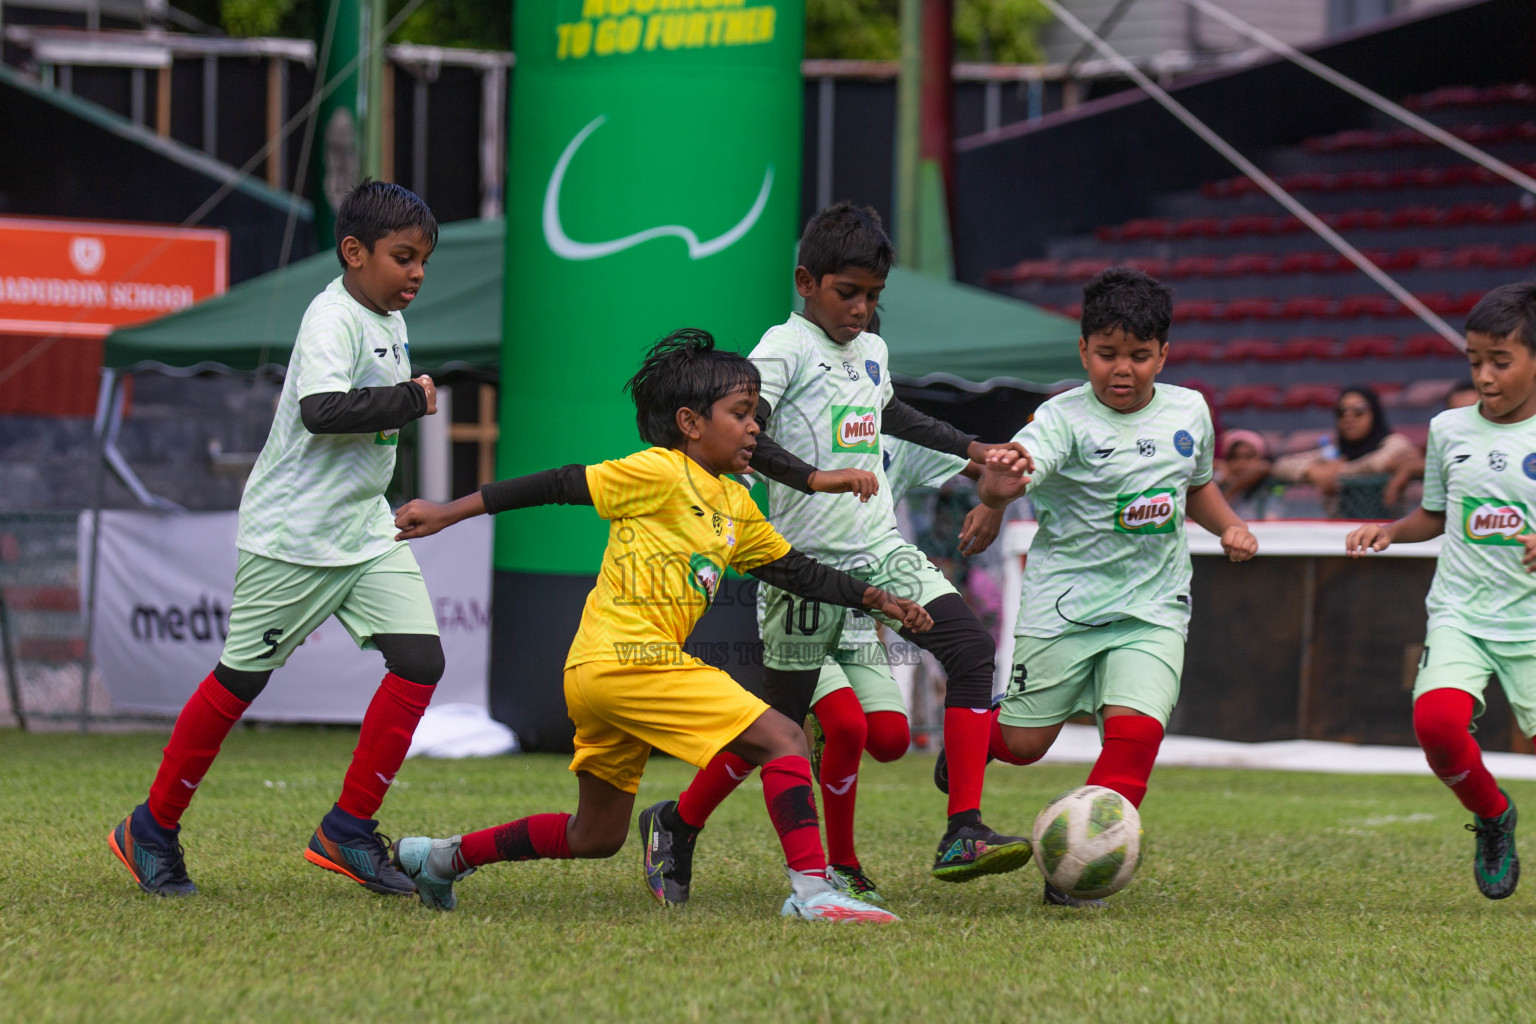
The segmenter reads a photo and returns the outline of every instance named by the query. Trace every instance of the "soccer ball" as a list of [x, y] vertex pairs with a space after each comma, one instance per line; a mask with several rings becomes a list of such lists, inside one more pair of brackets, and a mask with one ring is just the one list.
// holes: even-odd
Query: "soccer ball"
[[1031, 836], [1036, 862], [1047, 881], [1060, 890], [1081, 899], [1103, 898], [1119, 891], [1132, 880], [1140, 861], [1141, 827], [1138, 809], [1116, 791], [1099, 786], [1084, 786], [1066, 792], [1051, 800], [1035, 821]]

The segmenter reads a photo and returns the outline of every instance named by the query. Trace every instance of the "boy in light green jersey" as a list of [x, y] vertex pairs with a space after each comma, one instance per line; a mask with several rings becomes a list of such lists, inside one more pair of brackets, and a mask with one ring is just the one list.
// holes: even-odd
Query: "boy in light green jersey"
[[1430, 422], [1421, 506], [1395, 523], [1363, 525], [1349, 534], [1345, 549], [1353, 556], [1445, 535], [1427, 602], [1428, 628], [1413, 695], [1413, 728], [1431, 769], [1475, 817], [1474, 879], [1482, 895], [1493, 900], [1512, 895], [1520, 877], [1515, 843], [1516, 807], [1485, 767], [1470, 728], [1485, 708], [1483, 693], [1490, 675], [1498, 675], [1523, 735], [1536, 737], [1536, 578], [1536, 533], [1532, 527], [1532, 510], [1536, 510], [1536, 281], [1495, 287], [1475, 305], [1466, 323], [1467, 352], [1479, 400], [1474, 406], [1444, 410]]
[[[1257, 542], [1212, 481], [1214, 434], [1208, 408], [1199, 392], [1156, 382], [1167, 355], [1172, 300], [1168, 288], [1140, 271], [1111, 267], [1085, 285], [1079, 351], [1089, 383], [1051, 398], [1016, 437], [1028, 454], [1004, 450], [990, 454], [978, 489], [983, 503], [1001, 509], [1028, 490], [1040, 524], [1026, 559], [1011, 680], [996, 718], [989, 752], [1008, 763], [1029, 764], [1044, 756], [1069, 718], [1090, 713], [1099, 719], [1104, 745], [1086, 784], [1108, 787], [1139, 807], [1179, 688], [1190, 607], [1191, 562], [1183, 525], [1187, 517], [1219, 537], [1229, 559], [1243, 562], [1257, 553]], [[1045, 902], [1064, 905], [1081, 903], [1046, 883]]]
[[302, 854], [310, 861], [379, 893], [410, 895], [414, 884], [390, 863], [388, 841], [377, 832], [375, 815], [408, 750], [412, 735], [445, 666], [433, 608], [411, 549], [394, 543], [394, 517], [383, 495], [394, 471], [400, 427], [435, 410], [435, 388], [429, 375], [412, 376], [403, 310], [416, 296], [437, 238], [437, 223], [424, 202], [401, 186], [365, 180], [345, 196], [337, 211], [336, 250], [343, 272], [311, 302], [300, 325], [274, 421], [241, 500], [236, 541], [239, 554], [226, 642], [218, 663], [182, 707], [147, 799], [111, 831], [108, 844], [144, 891], [163, 896], [194, 894], [179, 840], [181, 818], [229, 731], [303, 640], [333, 613], [360, 647], [381, 651], [387, 671], [362, 720], [359, 742], [336, 803], [321, 821]]

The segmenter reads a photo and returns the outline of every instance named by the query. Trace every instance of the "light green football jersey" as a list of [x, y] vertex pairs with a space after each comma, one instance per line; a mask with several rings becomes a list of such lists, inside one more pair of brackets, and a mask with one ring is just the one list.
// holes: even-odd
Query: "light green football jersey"
[[769, 515], [774, 525], [794, 547], [819, 560], [843, 569], [856, 569], [879, 560], [904, 543], [898, 532], [890, 489], [882, 465], [881, 413], [893, 394], [888, 372], [886, 343], [878, 336], [865, 331], [845, 346], [833, 342], [820, 328], [796, 313], [787, 322], [769, 329], [749, 356], [762, 374], [762, 396], [773, 408], [766, 430], [784, 449], [820, 470], [855, 468], [873, 472], [880, 480], [879, 493], [862, 503], [855, 494], [808, 494], [768, 480]]
[[311, 302], [302, 319], [269, 436], [248, 479], [240, 507], [237, 548], [290, 563], [323, 566], [353, 565], [380, 556], [395, 546], [393, 515], [383, 495], [395, 470], [398, 430], [364, 434], [313, 434], [303, 425], [298, 402], [309, 395], [391, 386], [411, 378], [406, 329], [400, 312], [381, 316], [365, 308], [347, 293], [339, 276]]
[[[966, 458], [930, 449], [893, 437], [883, 437], [882, 461], [893, 505], [899, 504], [908, 491], [920, 487], [939, 488], [961, 472], [970, 462]], [[878, 633], [873, 619], [861, 610], [849, 608], [838, 644], [840, 649], [851, 650], [870, 643], [878, 642]]]
[[1184, 529], [1188, 489], [1208, 483], [1213, 471], [1214, 432], [1205, 399], [1194, 390], [1158, 383], [1147, 407], [1126, 415], [1104, 406], [1086, 384], [1046, 401], [1016, 438], [1032, 455], [1037, 469], [1028, 488], [1039, 525], [1026, 560], [1016, 635], [1048, 638], [1128, 618], [1187, 631], [1192, 570]]
[[1490, 642], [1536, 640], [1536, 580], [1521, 564], [1524, 547], [1518, 536], [1532, 533], [1532, 517], [1536, 510], [1536, 418], [1508, 425], [1490, 422], [1479, 413], [1480, 405], [1441, 412], [1431, 422], [1427, 448], [1422, 508], [1445, 514], [1444, 541], [1427, 601], [1429, 630], [1446, 625]]

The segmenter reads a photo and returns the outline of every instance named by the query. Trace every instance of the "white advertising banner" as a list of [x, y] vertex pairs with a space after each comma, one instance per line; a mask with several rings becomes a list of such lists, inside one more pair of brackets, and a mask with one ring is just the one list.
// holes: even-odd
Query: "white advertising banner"
[[[104, 511], [101, 515], [100, 566], [93, 633], [93, 654], [115, 708], [174, 715], [218, 661], [226, 632], [237, 557], [235, 512], [166, 514], [134, 511]], [[434, 704], [453, 702], [487, 706], [492, 532], [490, 517], [478, 517], [435, 536], [410, 542], [431, 596], [446, 658], [446, 670], [434, 696]], [[245, 718], [272, 721], [359, 722], [385, 671], [381, 653], [360, 650], [335, 617], [327, 619], [274, 675]], [[91, 513], [80, 517], [81, 586], [89, 580]]]

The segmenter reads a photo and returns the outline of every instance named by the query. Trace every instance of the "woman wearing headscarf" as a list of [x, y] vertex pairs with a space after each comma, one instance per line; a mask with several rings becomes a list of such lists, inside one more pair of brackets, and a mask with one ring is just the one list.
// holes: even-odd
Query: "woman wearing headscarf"
[[1347, 478], [1374, 475], [1390, 475], [1416, 458], [1418, 450], [1409, 439], [1391, 431], [1376, 393], [1367, 386], [1352, 386], [1342, 391], [1335, 405], [1336, 430], [1318, 448], [1285, 456], [1275, 463], [1271, 475], [1285, 483], [1311, 483], [1323, 494], [1327, 511], [1331, 516], [1336, 510], [1343, 483]]

